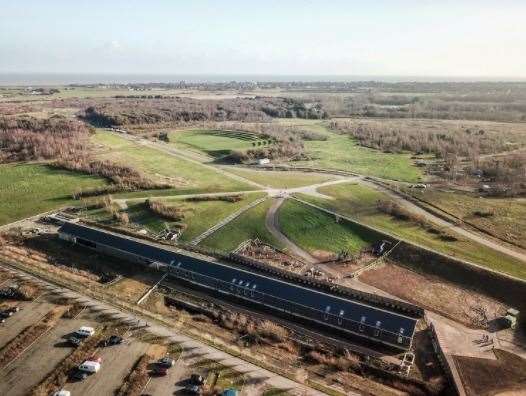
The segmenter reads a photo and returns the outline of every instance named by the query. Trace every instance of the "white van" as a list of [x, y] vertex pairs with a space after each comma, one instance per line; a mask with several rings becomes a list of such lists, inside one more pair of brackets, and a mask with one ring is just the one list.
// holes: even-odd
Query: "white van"
[[100, 363], [91, 361], [85, 361], [85, 362], [78, 366], [78, 369], [85, 372], [90, 373], [96, 373], [100, 370], [101, 366]]
[[81, 337], [88, 337], [92, 336], [95, 332], [94, 328], [86, 326], [81, 326], [75, 333], [75, 334]]

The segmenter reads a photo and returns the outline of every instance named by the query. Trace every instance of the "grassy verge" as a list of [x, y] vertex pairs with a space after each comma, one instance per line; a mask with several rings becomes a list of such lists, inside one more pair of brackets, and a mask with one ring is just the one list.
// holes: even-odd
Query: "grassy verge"
[[71, 196], [77, 189], [88, 189], [102, 186], [108, 184], [105, 180], [100, 178], [69, 171], [50, 168], [44, 164], [9, 164], [0, 166], [0, 225], [8, 223], [65, 205], [75, 203]]
[[352, 253], [356, 253], [373, 242], [378, 239], [373, 234], [359, 227], [349, 223], [343, 222], [338, 223], [334, 217], [327, 214], [314, 208], [309, 207], [293, 200], [286, 200], [279, 210], [279, 221], [282, 232], [290, 239], [302, 248], [310, 252], [321, 251], [326, 251], [337, 253], [344, 251]]
[[483, 229], [495, 236], [526, 248], [526, 240], [524, 237], [526, 234], [526, 201], [521, 199], [507, 198], [489, 198], [481, 197], [475, 194], [465, 193], [450, 191], [439, 191], [431, 189], [427, 189], [424, 191], [412, 191], [408, 188], [408, 192], [413, 193], [416, 197], [460, 218], [467, 222]]
[[[428, 232], [420, 226], [407, 221], [398, 220], [389, 215], [379, 212], [376, 208], [376, 202], [380, 199], [389, 199], [386, 195], [365, 186], [353, 184], [344, 184], [321, 188], [319, 191], [336, 199], [328, 200], [302, 195], [301, 198], [308, 201], [350, 217], [404, 239], [452, 256], [472, 262], [488, 268], [526, 279], [526, 266], [520, 261], [511, 257], [459, 236], [457, 241], [445, 241], [435, 234]], [[448, 233], [453, 234], [449, 229]]]
[[230, 251], [236, 248], [242, 242], [248, 239], [258, 239], [275, 246], [280, 246], [275, 239], [265, 227], [265, 215], [272, 203], [270, 199], [266, 201], [249, 210], [242, 215], [225, 226], [201, 242], [200, 245], [206, 247], [222, 251]]
[[333, 176], [314, 173], [310, 173], [289, 171], [257, 171], [246, 169], [233, 167], [229, 167], [228, 172], [233, 173], [260, 184], [266, 186], [273, 188], [293, 188], [326, 182], [335, 178]]
[[97, 158], [104, 159], [131, 166], [157, 180], [171, 183], [175, 185], [174, 189], [165, 190], [156, 192], [144, 192], [125, 194], [125, 196], [144, 196], [150, 193], [162, 195], [203, 192], [220, 192], [249, 190], [253, 188], [239, 181], [227, 177], [209, 168], [130, 141], [108, 132], [100, 131], [92, 137], [94, 144], [99, 146]]

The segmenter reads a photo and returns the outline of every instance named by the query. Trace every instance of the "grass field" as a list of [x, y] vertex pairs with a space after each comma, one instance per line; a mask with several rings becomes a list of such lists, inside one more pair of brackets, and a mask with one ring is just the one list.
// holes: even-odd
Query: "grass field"
[[273, 188], [295, 188], [320, 183], [335, 179], [332, 176], [324, 174], [287, 171], [257, 171], [231, 166], [226, 168], [228, 171], [265, 186]]
[[306, 152], [313, 160], [295, 162], [295, 165], [317, 167], [321, 168], [341, 170], [355, 172], [361, 174], [395, 180], [414, 182], [421, 180], [423, 175], [420, 169], [415, 166], [410, 158], [410, 154], [396, 154], [384, 153], [380, 151], [359, 146], [356, 141], [346, 136], [333, 134], [325, 141], [309, 141], [305, 142]]
[[280, 119], [275, 121], [283, 125], [291, 125], [321, 133], [329, 138], [325, 141], [305, 141], [306, 154], [310, 156], [312, 160], [295, 162], [294, 165], [307, 166], [355, 172], [361, 174], [395, 180], [414, 182], [421, 180], [423, 176], [422, 171], [416, 167], [408, 154], [400, 154], [384, 153], [378, 150], [371, 149], [358, 145], [355, 140], [346, 136], [337, 134], [328, 129], [327, 122], [318, 120]]
[[12, 222], [32, 215], [51, 210], [64, 205], [79, 202], [72, 200], [71, 195], [77, 189], [89, 189], [107, 184], [107, 182], [103, 179], [68, 171], [53, 169], [43, 164], [22, 164], [10, 165], [0, 165], [0, 225]]
[[427, 231], [420, 226], [406, 221], [397, 220], [386, 214], [379, 212], [376, 208], [376, 202], [380, 199], [388, 199], [387, 195], [362, 185], [350, 184], [344, 184], [321, 188], [319, 191], [336, 199], [326, 200], [301, 194], [301, 198], [350, 217], [404, 239], [455, 257], [473, 262], [489, 268], [507, 273], [511, 275], [526, 279], [526, 265], [518, 260], [474, 242], [458, 237], [459, 241], [449, 242], [443, 240], [438, 236]]
[[282, 232], [290, 239], [302, 248], [310, 252], [323, 251], [327, 251], [337, 253], [344, 251], [352, 253], [357, 253], [364, 248], [377, 240], [375, 235], [367, 232], [359, 227], [348, 223], [337, 223], [334, 217], [325, 213], [292, 200], [286, 200], [279, 210], [279, 221]]
[[187, 148], [199, 151], [215, 158], [222, 157], [230, 154], [233, 150], [242, 151], [252, 148], [254, 144], [262, 142], [257, 136], [249, 132], [233, 131], [209, 130], [182, 130], [169, 133], [170, 144], [174, 144], [176, 147], [184, 149]]
[[[526, 248], [526, 200], [519, 198], [490, 198], [480, 197], [475, 194], [457, 192], [439, 191], [432, 189], [427, 189], [424, 191], [412, 192], [415, 196], [424, 201], [432, 204], [460, 218], [485, 230], [498, 237]], [[478, 216], [475, 212], [480, 212]]]
[[202, 246], [222, 251], [231, 251], [236, 248], [239, 244], [248, 239], [258, 239], [275, 246], [280, 246], [275, 239], [265, 227], [265, 215], [273, 201], [267, 200], [251, 209], [204, 240], [199, 244]]
[[[100, 131], [93, 136], [93, 143], [98, 146], [98, 158], [105, 159], [131, 166], [155, 179], [171, 183], [175, 185], [174, 189], [157, 191], [153, 195], [170, 195], [188, 193], [211, 192], [221, 192], [250, 190], [254, 188], [241, 182], [227, 177], [222, 174], [204, 166], [178, 158], [151, 148], [145, 147], [108, 132]], [[125, 195], [129, 196], [143, 196], [152, 195], [151, 193], [140, 192]]]
[[[192, 202], [181, 199], [168, 199], [162, 200], [165, 204], [179, 208], [183, 210], [185, 216], [182, 222], [188, 226], [181, 236], [179, 241], [188, 242], [239, 209], [264, 196], [264, 193], [253, 193], [244, 195], [243, 199], [237, 202], [213, 201], [208, 201]], [[170, 226], [171, 222], [167, 221], [152, 213], [145, 207], [143, 203], [128, 204], [128, 213], [131, 221], [144, 227], [154, 232], [159, 232], [167, 226]]]

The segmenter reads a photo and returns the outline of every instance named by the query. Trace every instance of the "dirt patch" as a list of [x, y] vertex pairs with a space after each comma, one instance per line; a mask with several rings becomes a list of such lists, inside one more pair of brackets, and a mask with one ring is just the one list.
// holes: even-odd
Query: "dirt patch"
[[258, 241], [252, 241], [237, 253], [240, 255], [258, 260], [281, 269], [285, 269], [297, 273], [302, 273], [307, 266], [307, 264], [271, 246]]
[[506, 312], [506, 306], [490, 298], [476, 292], [463, 289], [456, 285], [444, 281], [432, 276], [425, 276], [389, 263], [364, 272], [359, 278], [363, 282], [389, 293], [402, 299], [416, 304], [432, 311], [436, 311], [443, 315], [472, 327], [482, 327], [484, 320], [480, 317], [485, 315], [488, 320], [499, 317]]
[[129, 301], [136, 302], [151, 286], [142, 282], [139, 280], [128, 278], [123, 278], [107, 288], [109, 292], [110, 291]]
[[454, 356], [455, 363], [458, 369], [465, 389], [468, 396], [486, 396], [517, 392], [524, 394], [526, 390], [526, 361], [516, 355], [500, 350], [495, 350], [496, 359], [484, 359], [468, 357]]

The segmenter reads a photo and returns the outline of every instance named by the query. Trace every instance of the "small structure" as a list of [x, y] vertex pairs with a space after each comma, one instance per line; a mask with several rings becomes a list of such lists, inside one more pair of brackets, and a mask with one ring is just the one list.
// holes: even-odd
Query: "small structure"
[[257, 163], [259, 164], [257, 165], [266, 165], [270, 164], [270, 159], [268, 158], [261, 158], [263, 159], [258, 159]]

